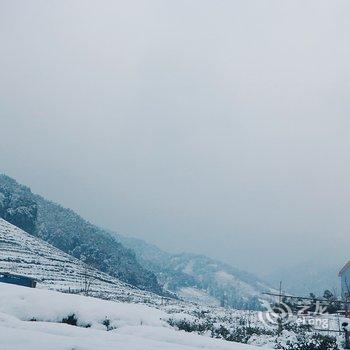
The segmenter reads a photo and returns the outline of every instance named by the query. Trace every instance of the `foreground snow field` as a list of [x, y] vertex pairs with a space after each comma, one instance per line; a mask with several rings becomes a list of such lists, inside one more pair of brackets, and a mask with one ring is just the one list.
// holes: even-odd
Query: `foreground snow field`
[[[53, 291], [33, 289], [0, 283], [0, 350], [20, 349], [35, 350], [74, 350], [94, 350], [98, 349], [141, 350], [204, 349], [221, 350], [254, 350], [256, 347], [219, 340], [175, 330], [169, 327], [164, 320], [168, 316], [163, 311], [143, 305], [139, 305], [108, 301], [77, 295], [65, 294]], [[77, 327], [62, 323], [62, 319], [74, 314], [77, 321]], [[107, 326], [111, 330], [107, 332]]]

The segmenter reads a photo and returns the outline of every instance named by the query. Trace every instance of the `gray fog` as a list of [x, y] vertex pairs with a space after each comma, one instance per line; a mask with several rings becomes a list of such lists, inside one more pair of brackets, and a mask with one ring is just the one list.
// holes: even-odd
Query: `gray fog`
[[305, 260], [342, 263], [350, 257], [350, 95], [349, 1], [212, 0], [67, 1], [0, 1], [0, 171], [31, 187], [33, 191], [73, 209], [90, 221], [106, 228], [147, 240], [170, 252], [187, 251], [206, 254], [261, 275], [267, 274], [277, 267], [289, 266]]

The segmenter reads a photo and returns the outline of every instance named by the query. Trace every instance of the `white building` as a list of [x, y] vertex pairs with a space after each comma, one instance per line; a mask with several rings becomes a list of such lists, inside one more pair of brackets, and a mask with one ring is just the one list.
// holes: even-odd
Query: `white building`
[[338, 275], [340, 276], [341, 280], [341, 285], [342, 297], [345, 298], [349, 298], [350, 296], [350, 261], [348, 261], [346, 265], [340, 270]]

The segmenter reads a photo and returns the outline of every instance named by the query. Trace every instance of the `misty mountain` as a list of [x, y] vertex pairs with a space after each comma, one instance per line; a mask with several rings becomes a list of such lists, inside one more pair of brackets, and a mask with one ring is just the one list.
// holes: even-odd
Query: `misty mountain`
[[246, 272], [237, 269], [229, 265], [202, 255], [186, 253], [178, 254], [170, 254], [163, 251], [154, 245], [149, 244], [142, 240], [118, 234], [115, 234], [116, 239], [124, 245], [134, 251], [140, 264], [155, 273], [159, 281], [165, 289], [178, 295], [186, 300], [197, 302], [201, 302], [216, 305], [228, 306], [238, 308], [247, 308], [256, 309], [260, 307], [260, 300], [262, 297], [262, 292], [270, 290], [270, 286], [263, 282], [255, 276]]
[[338, 272], [342, 266], [342, 262], [336, 263], [338, 262], [323, 264], [319, 264], [312, 262], [303, 262], [287, 268], [279, 269], [264, 278], [272, 285], [277, 288], [281, 280], [282, 282], [282, 289], [288, 293], [302, 296], [306, 296], [313, 292], [316, 295], [322, 296], [324, 291], [328, 289], [335, 294], [340, 294], [340, 283], [338, 275]]
[[28, 187], [20, 185], [13, 179], [5, 175], [0, 175], [0, 216], [8, 221], [51, 244], [55, 247], [79, 259], [101, 271], [139, 288], [162, 294], [162, 290], [157, 281], [156, 276], [138, 263], [133, 252], [112, 238], [109, 233], [85, 220], [71, 210], [49, 201], [38, 195], [32, 193]]
[[[13, 179], [5, 175], [0, 175], [1, 212], [3, 218], [43, 240], [51, 244], [55, 247], [101, 271], [139, 288], [161, 294], [168, 292], [175, 293], [185, 300], [213, 305], [219, 305], [240, 308], [259, 309], [260, 305], [261, 293], [270, 289], [268, 285], [253, 275], [235, 268], [229, 265], [202, 255], [185, 253], [179, 254], [168, 254], [157, 247], [141, 240], [120, 235], [100, 228], [86, 221], [73, 211], [51, 202], [40, 196], [32, 193], [28, 187], [20, 185]], [[17, 213], [17, 216], [10, 217], [10, 213]]]

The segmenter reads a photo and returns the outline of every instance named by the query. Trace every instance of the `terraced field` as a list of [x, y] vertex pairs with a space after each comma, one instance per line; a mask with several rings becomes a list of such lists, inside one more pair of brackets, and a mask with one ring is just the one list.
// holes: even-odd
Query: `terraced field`
[[36, 279], [38, 288], [50, 289], [74, 293], [83, 293], [95, 296], [101, 296], [105, 299], [156, 304], [162, 303], [164, 299], [157, 295], [140, 290], [119, 280], [90, 267], [79, 260], [59, 250], [47, 243], [31, 235], [2, 219], [0, 219], [0, 272], [9, 272], [15, 274], [28, 276]]

